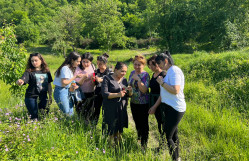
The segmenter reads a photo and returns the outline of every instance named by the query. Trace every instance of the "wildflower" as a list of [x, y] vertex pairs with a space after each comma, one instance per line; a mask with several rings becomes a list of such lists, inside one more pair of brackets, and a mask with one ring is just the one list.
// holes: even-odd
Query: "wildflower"
[[4, 114], [7, 116], [9, 116], [9, 113]]
[[96, 150], [99, 150], [97, 147]]
[[28, 139], [29, 143], [31, 140], [29, 137]]
[[10, 122], [12, 119], [10, 116], [9, 118]]
[[25, 136], [25, 134], [22, 135]]
[[5, 151], [9, 151], [8, 147], [7, 149], [6, 147]]
[[54, 149], [54, 147], [51, 147], [51, 149]]
[[106, 151], [103, 149], [103, 150], [104, 155]]
[[73, 120], [72, 123], [74, 122]]
[[55, 118], [56, 122], [58, 119], [56, 116]]
[[92, 139], [94, 137], [91, 136], [90, 138]]
[[76, 151], [76, 154], [78, 154], [78, 151]]

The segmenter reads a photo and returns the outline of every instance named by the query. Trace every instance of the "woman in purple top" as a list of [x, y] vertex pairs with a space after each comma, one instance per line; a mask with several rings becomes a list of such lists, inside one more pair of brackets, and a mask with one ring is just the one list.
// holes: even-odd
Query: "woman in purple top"
[[[93, 57], [90, 53], [86, 53], [81, 56], [81, 60], [80, 65], [76, 68], [75, 75], [79, 74], [83, 74], [83, 77], [81, 78], [76, 79], [76, 81], [80, 86], [80, 87], [86, 98], [93, 98], [94, 94], [95, 85], [94, 81], [95, 73], [95, 69], [92, 63], [93, 59]], [[76, 110], [79, 115], [88, 121], [92, 121], [93, 120], [92, 116], [94, 108], [94, 99], [91, 99], [91, 101], [88, 107], [88, 108], [83, 109], [82, 104], [77, 105]]]
[[149, 129], [148, 121], [149, 99], [148, 89], [149, 87], [149, 82], [150, 78], [148, 73], [147, 72], [143, 70], [145, 65], [146, 65], [146, 60], [144, 56], [138, 55], [133, 59], [134, 71], [132, 71], [129, 77], [129, 85], [132, 87], [133, 91], [133, 95], [132, 95], [130, 104], [133, 117], [135, 123], [138, 136], [138, 141], [140, 142], [141, 140], [141, 144], [143, 148], [146, 148], [148, 139]]

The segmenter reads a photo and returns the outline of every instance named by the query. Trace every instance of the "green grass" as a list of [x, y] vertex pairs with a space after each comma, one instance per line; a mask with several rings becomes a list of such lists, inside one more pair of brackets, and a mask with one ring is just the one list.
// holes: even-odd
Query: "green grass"
[[[248, 50], [219, 53], [215, 53], [197, 52], [193, 54], [179, 54], [173, 55], [176, 64], [184, 71], [186, 82], [184, 91], [187, 103], [187, 110], [179, 126], [179, 134], [181, 150], [180, 155], [183, 160], [248, 160], [249, 156], [249, 120], [248, 94], [249, 84], [248, 80], [249, 59]], [[171, 160], [167, 150], [157, 153], [153, 150], [158, 144], [158, 134], [154, 116], [149, 116], [150, 124], [150, 133], [148, 149], [146, 153], [142, 152], [140, 147], [136, 141], [136, 132], [129, 108], [129, 128], [124, 130], [123, 139], [123, 145], [120, 151], [108, 146], [106, 137], [102, 136], [101, 127], [101, 118], [96, 128], [87, 127], [75, 117], [68, 119], [63, 116], [54, 102], [51, 106], [50, 114], [37, 123], [27, 119], [27, 111], [25, 107], [15, 105], [24, 101], [17, 98], [12, 98], [7, 86], [2, 82], [0, 82], [0, 121], [0, 158], [3, 160]], [[110, 52], [110, 63], [114, 65], [116, 61], [125, 61], [128, 65], [127, 78], [133, 69], [132, 65], [128, 60], [136, 54], [146, 54], [146, 57], [156, 52], [156, 49], [148, 50], [116, 50]], [[63, 57], [55, 54], [50, 54], [46, 47], [34, 48], [29, 52], [38, 51], [48, 51], [43, 55], [53, 73], [63, 61]], [[94, 63], [96, 63], [96, 56], [104, 52], [96, 49], [92, 51], [95, 58]], [[146, 66], [145, 70], [151, 73]], [[80, 54], [86, 51], [80, 50]]]

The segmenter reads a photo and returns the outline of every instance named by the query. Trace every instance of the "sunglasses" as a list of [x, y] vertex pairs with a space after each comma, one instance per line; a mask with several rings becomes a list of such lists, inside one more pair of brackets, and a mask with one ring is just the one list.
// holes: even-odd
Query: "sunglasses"
[[139, 58], [144, 59], [144, 57], [140, 55], [136, 55], [135, 58]]

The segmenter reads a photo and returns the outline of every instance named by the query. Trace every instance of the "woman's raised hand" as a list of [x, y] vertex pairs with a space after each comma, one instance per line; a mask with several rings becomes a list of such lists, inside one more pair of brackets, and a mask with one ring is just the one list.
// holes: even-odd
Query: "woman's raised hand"
[[24, 84], [24, 81], [22, 79], [18, 79], [16, 82], [16, 84], [20, 86]]
[[124, 97], [126, 93], [126, 92], [127, 91], [123, 90], [119, 92], [119, 97]]
[[78, 74], [77, 73], [76, 78], [81, 78], [85, 75], [83, 74]]
[[138, 76], [137, 74], [134, 74], [132, 77], [134, 80], [139, 81], [141, 80]]
[[160, 85], [163, 83], [163, 77], [162, 76], [158, 76], [157, 81]]

